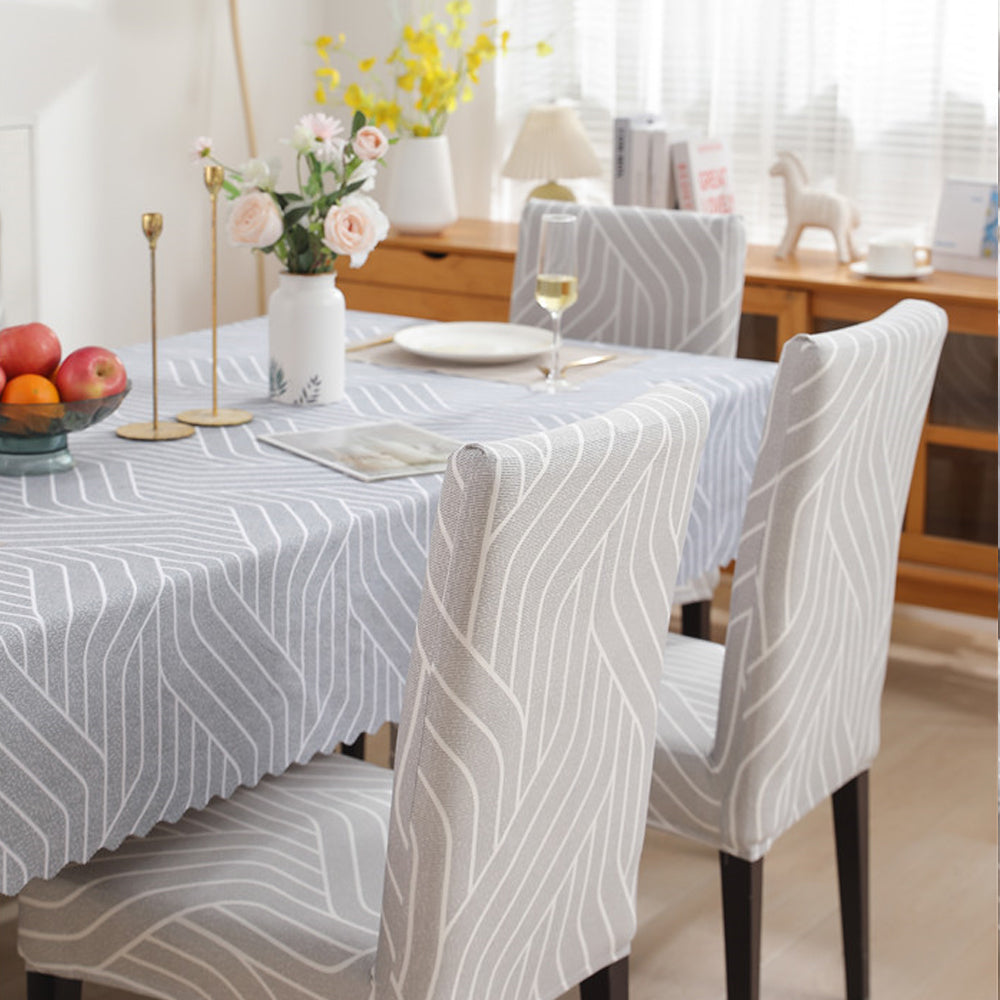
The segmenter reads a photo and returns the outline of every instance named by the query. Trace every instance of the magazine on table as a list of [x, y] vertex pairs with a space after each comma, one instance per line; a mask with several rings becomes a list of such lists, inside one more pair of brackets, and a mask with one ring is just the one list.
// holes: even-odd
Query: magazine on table
[[400, 422], [383, 422], [263, 435], [259, 435], [258, 440], [329, 467], [363, 481], [369, 482], [393, 478], [444, 472], [449, 455], [463, 443], [415, 426]]

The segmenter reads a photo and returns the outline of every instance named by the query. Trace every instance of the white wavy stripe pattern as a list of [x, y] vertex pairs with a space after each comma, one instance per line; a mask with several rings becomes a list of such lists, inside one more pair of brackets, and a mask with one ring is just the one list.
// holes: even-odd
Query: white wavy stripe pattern
[[900, 534], [914, 460], [947, 323], [944, 311], [929, 303], [907, 300], [870, 322], [831, 333], [793, 338], [783, 352], [748, 505], [735, 569], [725, 650], [696, 641], [670, 642], [662, 693], [650, 815], [651, 824], [690, 836], [752, 862], [763, 856], [777, 835], [872, 763], [878, 748], [880, 699], [885, 673]]
[[[321, 757], [231, 796], [49, 880], [35, 880], [21, 893], [20, 948], [30, 968], [177, 1000], [273, 1000], [283, 998], [549, 998], [627, 952], [635, 926], [635, 884], [647, 804], [656, 716], [655, 691], [661, 667], [671, 598], [710, 410], [702, 399], [681, 389], [663, 389], [600, 417], [551, 432], [462, 450], [450, 462], [431, 550], [395, 773], [341, 757]], [[379, 900], [386, 871], [380, 937]], [[396, 781], [390, 820], [389, 788]]]
[[[415, 423], [459, 440], [489, 440], [554, 427], [610, 409], [660, 382], [685, 383], [705, 398], [714, 414], [680, 573], [687, 578], [733, 557], [774, 365], [664, 353], [591, 381], [571, 398], [550, 399], [509, 384], [349, 363], [347, 399], [333, 407], [288, 407], [266, 401], [266, 319], [219, 329], [220, 403], [254, 411], [253, 424], [202, 431], [182, 442], [137, 444], [114, 437], [115, 425], [149, 418], [148, 346], [123, 349], [134, 387], [118, 414], [69, 440], [78, 467], [53, 477], [0, 478], [0, 892], [14, 894], [30, 877], [54, 875], [68, 861], [78, 861], [233, 790], [399, 717], [440, 475], [365, 484], [256, 441], [259, 434], [390, 419]], [[203, 405], [210, 388], [210, 337], [203, 331], [159, 343], [160, 416]], [[349, 339], [363, 341], [414, 323], [411, 319], [349, 312]]]
[[19, 948], [30, 967], [66, 978], [115, 986], [149, 996], [222, 1000], [290, 998], [367, 997], [376, 947], [392, 780], [392, 772], [337, 755], [317, 757], [306, 766], [294, 765], [280, 777], [267, 776], [253, 789], [243, 789], [171, 824], [159, 824], [146, 837], [128, 839], [116, 852], [101, 852], [85, 865], [70, 866], [53, 880], [33, 880], [19, 897]]
[[650, 775], [655, 698], [671, 597], [707, 412], [697, 397], [662, 392], [552, 437], [461, 451], [440, 505], [438, 560], [430, 564], [396, 762], [401, 775], [393, 807], [376, 983], [381, 995], [401, 998], [552, 997], [627, 952], [635, 926], [634, 893]]
[[521, 217], [510, 308], [510, 321], [546, 327], [552, 321], [534, 299], [541, 220], [547, 212], [569, 213], [578, 217], [579, 298], [562, 316], [562, 333], [569, 338], [731, 357], [736, 353], [742, 301], [746, 238], [742, 218], [734, 215], [712, 215], [629, 206], [602, 206], [528, 199]]

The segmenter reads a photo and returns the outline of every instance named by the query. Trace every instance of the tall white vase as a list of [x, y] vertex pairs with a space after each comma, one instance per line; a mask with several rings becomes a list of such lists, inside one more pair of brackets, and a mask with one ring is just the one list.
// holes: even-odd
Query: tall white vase
[[281, 273], [277, 287], [269, 299], [268, 327], [269, 341], [269, 395], [273, 401], [295, 405], [325, 404], [340, 401], [344, 396], [345, 349], [345, 302], [343, 294], [336, 286], [334, 273], [310, 275]]
[[391, 223], [399, 232], [413, 234], [436, 234], [457, 220], [458, 215], [449, 143], [446, 135], [426, 137], [403, 137], [393, 147], [391, 168], [383, 208]]

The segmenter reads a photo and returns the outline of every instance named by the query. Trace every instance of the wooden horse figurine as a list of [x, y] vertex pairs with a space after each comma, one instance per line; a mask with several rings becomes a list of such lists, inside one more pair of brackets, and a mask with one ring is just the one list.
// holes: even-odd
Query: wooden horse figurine
[[797, 154], [785, 151], [778, 154], [778, 159], [770, 169], [770, 175], [784, 177], [787, 227], [775, 255], [779, 260], [793, 253], [802, 231], [807, 226], [826, 228], [832, 232], [836, 243], [838, 259], [843, 264], [858, 258], [852, 239], [851, 230], [858, 225], [859, 219], [856, 208], [846, 196], [808, 187], [808, 176], [804, 165]]

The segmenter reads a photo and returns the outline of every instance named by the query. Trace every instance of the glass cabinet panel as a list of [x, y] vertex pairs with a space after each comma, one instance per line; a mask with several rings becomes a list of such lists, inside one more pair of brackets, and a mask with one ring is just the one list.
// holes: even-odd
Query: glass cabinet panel
[[998, 492], [997, 487], [997, 455], [993, 452], [930, 444], [927, 449], [927, 482], [925, 534], [995, 545], [997, 541]]
[[741, 317], [737, 350], [737, 357], [757, 360], [774, 361], [776, 357], [777, 331], [777, 320], [775, 316], [749, 313], [744, 313]]
[[995, 431], [997, 424], [997, 388], [998, 368], [997, 339], [987, 337], [950, 332], [943, 347], [930, 406], [930, 423]]

